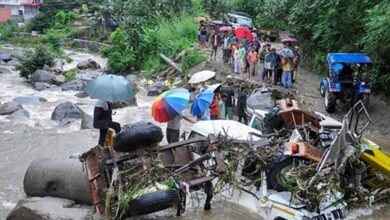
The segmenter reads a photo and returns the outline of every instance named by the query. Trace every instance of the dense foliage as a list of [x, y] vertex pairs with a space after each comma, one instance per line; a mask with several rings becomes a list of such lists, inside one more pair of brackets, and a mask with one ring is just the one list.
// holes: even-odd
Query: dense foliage
[[18, 58], [20, 64], [16, 66], [16, 70], [20, 71], [20, 76], [28, 80], [31, 74], [32, 74], [37, 70], [42, 69], [46, 66], [48, 67], [52, 66], [54, 60], [54, 56], [50, 49], [46, 48], [42, 46], [38, 46], [33, 49], [27, 50], [25, 54], [22, 56]]

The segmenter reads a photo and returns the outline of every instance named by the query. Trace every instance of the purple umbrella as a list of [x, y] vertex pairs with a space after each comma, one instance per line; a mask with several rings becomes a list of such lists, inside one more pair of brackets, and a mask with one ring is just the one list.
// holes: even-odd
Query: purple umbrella
[[293, 43], [298, 41], [294, 38], [291, 38], [289, 37], [284, 39], [283, 38], [282, 43], [286, 43], [290, 42]]

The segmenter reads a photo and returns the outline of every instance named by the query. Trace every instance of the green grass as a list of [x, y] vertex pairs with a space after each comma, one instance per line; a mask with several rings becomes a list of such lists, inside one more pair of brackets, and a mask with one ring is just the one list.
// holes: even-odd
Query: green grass
[[77, 70], [78, 69], [74, 68], [72, 69], [71, 69], [67, 71], [66, 70], [65, 77], [65, 82], [68, 82], [76, 79], [76, 74]]

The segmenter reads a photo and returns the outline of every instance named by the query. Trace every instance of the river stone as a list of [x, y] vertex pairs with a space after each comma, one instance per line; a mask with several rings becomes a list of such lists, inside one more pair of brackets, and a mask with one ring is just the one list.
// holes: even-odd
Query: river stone
[[81, 61], [81, 62], [77, 64], [77, 68], [82, 70], [89, 69], [98, 69], [102, 67], [95, 61], [91, 59], [87, 59], [89, 60]]
[[79, 98], [84, 98], [90, 96], [84, 91], [79, 91], [81, 92], [78, 92], [74, 95]]
[[6, 63], [12, 60], [12, 56], [10, 52], [0, 52], [0, 60], [4, 61]]
[[81, 122], [81, 130], [86, 129], [93, 129], [93, 117], [83, 112]]
[[30, 113], [27, 111], [23, 109], [19, 109], [8, 116], [5, 118], [10, 119], [17, 119], [30, 118]]
[[34, 83], [33, 84], [33, 88], [38, 91], [41, 91], [51, 88], [51, 85], [47, 83], [41, 82], [36, 82]]
[[0, 115], [7, 115], [11, 114], [20, 109], [22, 109], [22, 106], [18, 103], [14, 102], [10, 101], [12, 102], [7, 102], [0, 105]]
[[48, 101], [44, 98], [39, 96], [17, 96], [19, 97], [15, 97], [13, 101], [23, 105], [36, 104], [38, 104], [42, 102], [46, 102]]
[[7, 217], [7, 220], [74, 220], [89, 219], [93, 219], [94, 211], [93, 206], [81, 205], [75, 204], [73, 200], [51, 197], [32, 197], [19, 200], [15, 207], [9, 214]]
[[162, 82], [154, 82], [150, 87], [150, 88], [147, 94], [149, 96], [157, 96], [161, 94], [163, 92], [164, 86]]
[[61, 84], [65, 83], [66, 80], [64, 75], [54, 75], [53, 80], [52, 79], [53, 84], [57, 85], [61, 85]]
[[52, 83], [53, 77], [54, 79], [54, 74], [48, 71], [44, 70], [36, 70], [30, 77], [30, 79], [32, 83], [33, 84], [37, 82]]
[[77, 91], [81, 90], [84, 86], [81, 80], [72, 80], [72, 81], [65, 83], [62, 85], [62, 90], [65, 91], [74, 90], [72, 91]]
[[20, 65], [20, 62], [17, 60], [13, 59], [8, 62], [7, 63], [8, 66], [15, 66]]
[[82, 111], [79, 107], [74, 104], [70, 102], [64, 102], [55, 107], [55, 108], [51, 116], [51, 119], [54, 120], [61, 121], [65, 119], [75, 119], [82, 118]]
[[53, 62], [53, 66], [51, 68], [54, 72], [58, 73], [62, 73], [63, 71], [63, 66], [65, 63], [66, 62], [62, 59], [57, 59]]

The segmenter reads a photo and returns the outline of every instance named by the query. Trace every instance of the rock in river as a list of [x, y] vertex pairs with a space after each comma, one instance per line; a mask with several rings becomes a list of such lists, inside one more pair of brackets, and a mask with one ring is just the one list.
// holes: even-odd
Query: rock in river
[[57, 85], [61, 85], [61, 84], [65, 83], [66, 79], [65, 80], [65, 76], [60, 74], [61, 75], [54, 75], [53, 80], [52, 79], [53, 84]]
[[1, 60], [7, 63], [8, 62], [12, 60], [12, 56], [10, 52], [0, 52], [0, 60]]
[[98, 69], [102, 67], [95, 61], [91, 59], [87, 59], [89, 60], [83, 61], [77, 64], [77, 68], [80, 69], [84, 70], [85, 69]]
[[84, 98], [89, 96], [86, 92], [82, 91], [78, 92], [74, 95], [79, 98]]
[[52, 197], [32, 197], [20, 200], [15, 207], [9, 214], [7, 217], [7, 220], [54, 220], [61, 219], [66, 220], [93, 219], [94, 210], [93, 206], [81, 205], [74, 205], [74, 201], [67, 199], [58, 198]]
[[19, 103], [13, 102], [7, 102], [0, 105], [0, 115], [6, 115], [11, 114], [20, 109], [22, 109], [22, 107]]
[[27, 111], [23, 109], [19, 109], [8, 116], [6, 118], [11, 120], [13, 119], [17, 119], [30, 118], [30, 113]]
[[56, 107], [53, 112], [51, 116], [51, 119], [61, 121], [65, 119], [75, 119], [82, 118], [82, 111], [79, 107], [74, 104], [70, 102], [64, 102], [57, 106]]
[[164, 86], [162, 82], [154, 82], [150, 87], [150, 88], [147, 94], [149, 96], [157, 96], [161, 94], [163, 92]]
[[34, 83], [33, 84], [33, 88], [38, 91], [41, 91], [51, 88], [51, 85], [47, 83], [41, 82], [36, 82]]
[[37, 82], [52, 83], [53, 77], [54, 79], [54, 74], [48, 71], [44, 70], [37, 70], [31, 75], [30, 79], [32, 83], [33, 84]]
[[46, 102], [48, 101], [44, 98], [39, 96], [19, 96], [15, 98], [14, 97], [14, 102], [16, 102], [23, 105], [36, 104], [38, 104], [42, 102]]
[[93, 117], [83, 112], [82, 114], [81, 127], [80, 129], [82, 130], [85, 129], [93, 129]]
[[81, 90], [84, 86], [83, 82], [80, 80], [73, 80], [71, 81], [66, 83], [62, 85], [62, 90], [65, 91], [74, 90], [72, 91], [77, 91]]

